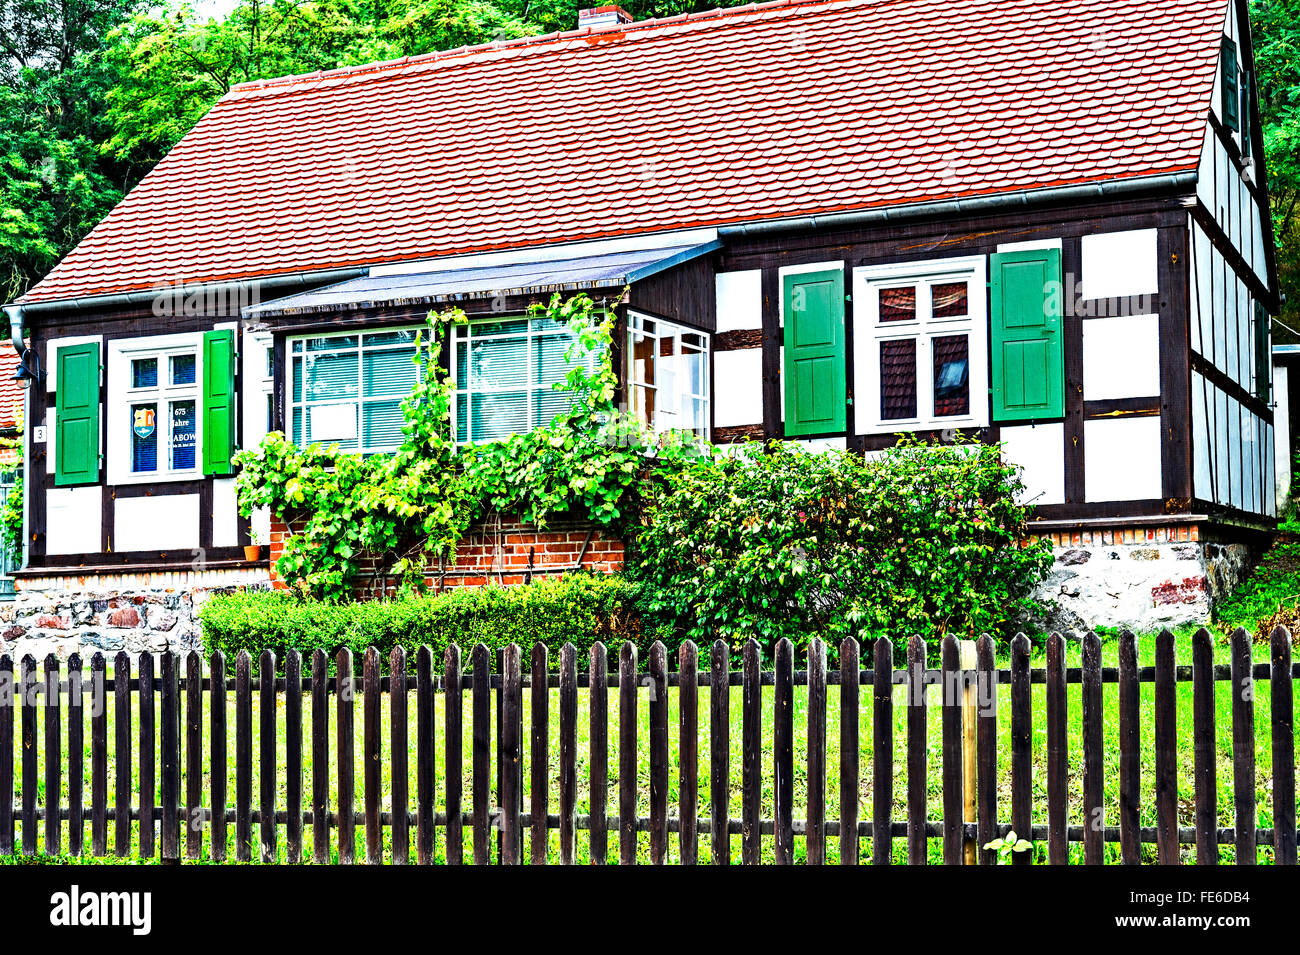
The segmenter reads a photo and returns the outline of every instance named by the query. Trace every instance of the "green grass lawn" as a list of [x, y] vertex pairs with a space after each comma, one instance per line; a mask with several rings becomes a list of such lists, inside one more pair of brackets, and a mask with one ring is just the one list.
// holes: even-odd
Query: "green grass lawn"
[[[1193, 826], [1192, 684], [1178, 684], [1178, 773], [1180, 826]], [[1231, 724], [1227, 682], [1216, 686], [1219, 826], [1233, 826]], [[1256, 784], [1260, 826], [1272, 826], [1271, 761], [1268, 685], [1256, 687]], [[1108, 826], [1118, 824], [1118, 687], [1104, 685], [1105, 805]], [[1071, 825], [1082, 824], [1082, 764], [1079, 684], [1068, 685], [1069, 796]], [[1033, 822], [1046, 824], [1045, 686], [1033, 687]], [[1142, 749], [1141, 826], [1154, 826], [1153, 684], [1144, 683], [1141, 690]], [[795, 819], [803, 818], [807, 799], [807, 689], [795, 688]], [[838, 816], [839, 743], [841, 734], [838, 687], [828, 688], [827, 763], [827, 816]], [[941, 818], [941, 736], [937, 687], [932, 687], [928, 727], [929, 819]], [[871, 818], [873, 760], [869, 687], [863, 689], [859, 730], [861, 768], [858, 795], [862, 819]], [[730, 776], [728, 798], [732, 819], [741, 816], [741, 690], [733, 686], [730, 701]], [[1005, 685], [999, 689], [999, 820], [1010, 821], [1009, 691]], [[893, 752], [895, 820], [906, 820], [906, 708], [894, 706]], [[649, 814], [648, 694], [638, 694], [638, 815]], [[588, 691], [580, 689], [578, 729], [578, 814], [586, 814], [589, 804]], [[699, 690], [699, 814], [709, 814], [709, 690]], [[772, 687], [764, 691], [763, 817], [772, 817]], [[617, 814], [618, 691], [609, 692], [609, 813]], [[550, 690], [550, 813], [558, 808], [559, 691]], [[673, 688], [669, 700], [670, 815], [675, 815], [679, 774], [677, 746], [678, 692]], [[470, 741], [471, 712], [468, 692], [464, 693], [462, 807], [468, 813], [471, 804]], [[442, 695], [437, 699], [436, 768], [439, 812], [445, 808], [446, 781]], [[233, 688], [227, 700], [227, 797], [231, 807], [235, 796], [235, 711]], [[362, 762], [362, 700], [354, 702], [356, 811], [365, 807]], [[391, 810], [388, 698], [382, 700], [382, 807]], [[304, 803], [310, 806], [312, 764], [310, 696], [304, 696]], [[277, 723], [277, 808], [285, 808], [285, 733], [282, 712]], [[337, 749], [335, 700], [329, 703], [331, 808], [336, 809]], [[253, 699], [253, 808], [259, 805], [258, 699]], [[114, 713], [111, 693], [108, 703], [110, 804], [115, 790]], [[1191, 664], [1191, 628], [1176, 633], [1177, 663]], [[15, 726], [15, 786], [21, 796], [21, 730]], [[1112, 637], [1103, 642], [1103, 666], [1117, 666], [1117, 641]], [[1154, 663], [1154, 636], [1139, 640], [1140, 664]], [[87, 805], [90, 797], [89, 726], [82, 759]], [[133, 791], [138, 790], [138, 711], [133, 750]], [[578, 831], [578, 861], [589, 861], [587, 832]], [[414, 749], [407, 770], [412, 809], [416, 791]], [[524, 755], [524, 811], [528, 811], [530, 756]], [[639, 859], [649, 860], [649, 834], [641, 833], [638, 842]], [[408, 703], [409, 739], [415, 740], [414, 693]], [[1079, 666], [1079, 644], [1068, 644], [1067, 666]], [[1216, 662], [1228, 662], [1226, 641], [1216, 641]], [[357, 859], [365, 859], [363, 827], [357, 826]], [[436, 857], [445, 857], [445, 831], [437, 830]], [[609, 861], [618, 859], [617, 833], [610, 832]], [[930, 861], [941, 861], [941, 842], [930, 840]], [[210, 763], [207, 756], [209, 718], [204, 712], [204, 767]], [[551, 860], [559, 860], [558, 832], [551, 832]], [[227, 856], [234, 858], [234, 825], [228, 825]], [[895, 839], [895, 861], [906, 861], [903, 840]], [[1107, 861], [1118, 861], [1118, 844], [1106, 843]], [[679, 860], [676, 836], [670, 837], [669, 862]], [[1255, 644], [1255, 661], [1268, 660], [1267, 646]], [[739, 861], [740, 836], [732, 835], [732, 860]], [[700, 861], [707, 861], [709, 840], [700, 836]], [[1045, 665], [1042, 647], [1035, 647], [1032, 666]], [[838, 840], [828, 843], [829, 861], [838, 860]], [[1271, 862], [1272, 848], [1260, 847], [1258, 861]], [[764, 858], [773, 857], [772, 838], [763, 838]], [[861, 860], [870, 860], [871, 841], [862, 840]], [[805, 858], [804, 840], [796, 838], [796, 861]], [[465, 859], [471, 859], [471, 833], [465, 828]], [[1155, 845], [1143, 845], [1144, 860], [1154, 861]], [[1233, 861], [1233, 847], [1221, 846], [1222, 861]], [[1044, 844], [1034, 848], [1036, 861], [1046, 861]], [[41, 805], [45, 799], [42, 770], [37, 796]], [[1082, 847], [1071, 846], [1071, 858], [1081, 860]], [[529, 713], [530, 691], [524, 689], [524, 714]], [[110, 815], [108, 845], [114, 845], [113, 823]], [[284, 830], [280, 829], [280, 858], [284, 858]], [[208, 858], [208, 832], [204, 831], [204, 859]], [[83, 843], [89, 853], [89, 818]], [[38, 735], [37, 752], [43, 754], [44, 740]], [[1184, 847], [1184, 859], [1191, 859], [1192, 847]], [[210, 779], [203, 779], [205, 804]], [[304, 840], [310, 858], [310, 831]], [[1004, 650], [998, 665], [1008, 666]], [[938, 666], [933, 650], [929, 665]]]

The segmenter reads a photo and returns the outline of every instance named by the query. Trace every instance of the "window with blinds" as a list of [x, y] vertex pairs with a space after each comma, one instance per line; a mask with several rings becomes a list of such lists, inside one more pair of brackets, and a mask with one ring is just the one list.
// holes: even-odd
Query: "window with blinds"
[[[553, 386], [564, 381], [573, 365], [565, 356], [574, 339], [567, 327], [546, 317], [510, 317], [456, 326], [451, 358], [454, 383], [453, 416], [456, 440], [463, 444], [501, 439], [549, 424], [556, 416], [569, 410], [572, 401], [568, 393]], [[595, 362], [590, 355], [585, 362], [589, 369]]]
[[337, 443], [342, 450], [366, 453], [394, 450], [403, 443], [401, 401], [413, 391], [419, 372], [415, 359], [416, 328], [367, 333], [339, 334], [290, 340], [290, 429], [292, 441], [300, 446]]

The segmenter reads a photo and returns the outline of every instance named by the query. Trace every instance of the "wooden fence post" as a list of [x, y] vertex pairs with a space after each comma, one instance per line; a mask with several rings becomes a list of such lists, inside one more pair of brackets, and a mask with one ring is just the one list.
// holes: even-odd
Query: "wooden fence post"
[[826, 741], [826, 715], [827, 703], [826, 680], [826, 644], [819, 638], [814, 637], [810, 642], [807, 655], [808, 687], [806, 718], [807, 752], [807, 798], [805, 832], [806, 838], [806, 857], [808, 865], [821, 865], [825, 862]]
[[894, 793], [893, 780], [893, 750], [894, 734], [893, 701], [893, 644], [889, 638], [881, 637], [876, 640], [873, 649], [873, 837], [872, 862], [877, 865], [892, 864], [892, 826]]
[[860, 847], [858, 831], [860, 762], [860, 739], [859, 718], [860, 696], [860, 650], [858, 642], [852, 637], [845, 637], [840, 648], [840, 767], [839, 798], [839, 849], [841, 865], [859, 865]]
[[114, 844], [115, 856], [124, 857], [129, 853], [131, 839], [130, 822], [131, 796], [131, 751], [132, 697], [130, 691], [131, 660], [124, 650], [116, 655], [114, 662], [115, 734], [115, 785]]
[[1155, 791], [1157, 826], [1157, 847], [1160, 864], [1179, 865], [1177, 758], [1176, 754], [1177, 740], [1175, 666], [1173, 633], [1166, 629], [1157, 636], [1155, 666]]
[[[416, 858], [419, 865], [431, 865], [434, 860], [436, 791], [435, 758], [435, 692], [432, 651], [428, 645], [421, 645], [417, 651], [416, 664], [416, 682], [417, 740], [416, 744], [417, 808]], [[449, 765], [446, 772], [449, 778], [452, 771]], [[448, 832], [450, 828], [450, 812], [448, 818]]]
[[1050, 865], [1065, 865], [1068, 861], [1067, 826], [1067, 779], [1068, 767], [1067, 740], [1067, 709], [1065, 663], [1065, 641], [1060, 633], [1051, 633], [1047, 642], [1047, 672], [1046, 697], [1048, 828], [1048, 855]]
[[380, 824], [380, 780], [381, 776], [380, 755], [381, 751], [380, 734], [381, 675], [379, 654], [375, 646], [369, 646], [363, 656], [363, 788], [366, 852], [366, 862], [369, 866], [382, 864], [383, 835]]
[[226, 817], [227, 795], [227, 763], [228, 755], [226, 725], [227, 707], [226, 665], [224, 654], [218, 650], [213, 653], [210, 662], [210, 777], [209, 781], [210, 797], [210, 857], [213, 862], [222, 862], [226, 858], [227, 842], [227, 822]]
[[409, 802], [408, 779], [409, 758], [408, 747], [408, 714], [407, 669], [405, 649], [397, 644], [389, 654], [390, 744], [389, 757], [390, 779], [390, 830], [392, 861], [397, 865], [409, 864]]
[[502, 865], [519, 865], [522, 859], [521, 804], [521, 769], [523, 749], [520, 727], [522, 708], [522, 654], [518, 644], [510, 643], [502, 655], [501, 708], [499, 718], [501, 748], [499, 752], [501, 788], [500, 800], [502, 817], [500, 861]]
[[138, 792], [139, 796], [138, 849], [140, 857], [151, 858], [157, 854], [155, 839], [156, 828], [155, 797], [157, 790], [155, 775], [156, 736], [155, 731], [155, 695], [154, 691], [155, 659], [151, 653], [141, 653], [138, 659], [139, 685], [138, 700], [139, 742], [138, 760], [139, 776]]
[[549, 691], [548, 682], [549, 656], [546, 644], [539, 642], [533, 645], [531, 653], [530, 727], [530, 773], [529, 800], [531, 823], [530, 865], [546, 865], [548, 861], [549, 837], [548, 821], [550, 772], [549, 759]]
[[699, 697], [698, 674], [698, 651], [696, 645], [688, 639], [679, 648], [679, 681], [678, 688], [679, 710], [679, 843], [680, 864], [695, 865], [698, 860], [698, 713]]
[[345, 646], [338, 651], [336, 659], [337, 761], [338, 767], [337, 794], [338, 816], [338, 855], [340, 864], [354, 865], [356, 852], [355, 800], [354, 710], [355, 690], [353, 653]]
[[490, 782], [491, 738], [490, 653], [485, 644], [479, 643], [473, 649], [471, 658], [472, 744], [472, 801], [473, 855], [475, 865], [490, 865]]
[[62, 756], [62, 732], [60, 699], [61, 693], [58, 658], [51, 653], [44, 659], [45, 773], [45, 821], [44, 850], [47, 855], [58, 855], [62, 849], [60, 807]]
[[909, 864], [923, 865], [928, 863], [927, 806], [927, 790], [928, 744], [926, 722], [926, 686], [925, 681], [926, 649], [924, 641], [916, 634], [908, 640], [907, 659], [908, 703], [907, 725], [908, 805], [908, 828], [907, 835]]
[[1118, 649], [1119, 711], [1119, 811], [1121, 860], [1124, 864], [1135, 865], [1141, 862], [1141, 836], [1139, 825], [1141, 732], [1139, 716], [1140, 694], [1136, 637], [1128, 630], [1121, 632]]
[[1256, 809], [1254, 687], [1251, 635], [1243, 628], [1238, 628], [1231, 636], [1232, 703], [1235, 829], [1236, 865], [1254, 865], [1257, 861], [1257, 814]]
[[[1030, 643], [1024, 633], [1019, 633], [1013, 639], [1011, 649], [1011, 826], [1019, 838], [1033, 840], [1031, 823], [1032, 801], [1032, 718], [1029, 658]], [[1033, 850], [1013, 854], [1012, 865], [1028, 865], [1033, 863]]]
[[13, 855], [15, 842], [15, 823], [13, 811], [14, 784], [13, 741], [15, 708], [18, 703], [12, 659], [8, 654], [0, 654], [0, 687], [5, 687], [11, 696], [8, 700], [0, 700], [0, 855]]
[[328, 714], [329, 700], [328, 679], [329, 659], [324, 650], [318, 648], [312, 655], [312, 769], [313, 863], [318, 865], [329, 864], [331, 860], [329, 777], [329, 747]]
[[202, 673], [202, 661], [197, 651], [191, 649], [186, 658], [186, 704], [185, 708], [186, 730], [185, 756], [186, 760], [186, 858], [194, 861], [201, 857], [203, 831], [204, 827], [202, 791], [203, 764], [202, 759], [202, 720], [203, 716]]
[[1275, 840], [1275, 861], [1281, 865], [1295, 865], [1297, 861], [1297, 846], [1295, 780], [1293, 687], [1291, 647], [1291, 636], [1285, 627], [1276, 627], [1270, 636], [1271, 713], [1272, 720], [1273, 812]]
[[236, 658], [235, 692], [236, 700], [236, 795], [235, 799], [236, 833], [236, 862], [251, 862], [251, 792], [252, 780], [251, 757], [252, 732], [251, 675], [251, 658], [247, 650], [240, 650]]
[[560, 650], [560, 677], [559, 700], [560, 729], [559, 750], [559, 826], [560, 860], [562, 865], [574, 865], [576, 849], [577, 753], [578, 686], [576, 648], [567, 640]]
[[445, 737], [444, 767], [446, 780], [446, 813], [445, 856], [448, 865], [462, 865], [464, 850], [462, 805], [463, 785], [463, 699], [461, 653], [460, 648], [453, 642], [444, 653], [445, 711], [444, 715]]
[[300, 864], [303, 858], [303, 771], [302, 748], [302, 718], [303, 690], [301, 653], [296, 649], [289, 649], [285, 661], [285, 716], [286, 762], [285, 792], [286, 796], [286, 860], [288, 864]]
[[774, 857], [776, 865], [792, 865], [794, 860], [793, 807], [794, 742], [793, 721], [793, 646], [787, 637], [777, 642], [774, 655], [773, 756]]
[[997, 715], [998, 673], [996, 668], [994, 643], [990, 635], [984, 633], [977, 642], [978, 690], [977, 734], [978, 766], [977, 773], [978, 861], [983, 864], [996, 864], [997, 852], [983, 847], [997, 838], [997, 739], [998, 719]]
[[589, 852], [591, 865], [606, 865], [608, 860], [607, 798], [608, 794], [608, 684], [607, 680], [608, 652], [604, 644], [597, 640], [589, 650], [589, 803]]
[[[92, 657], [91, 667], [92, 677], [92, 697], [91, 734], [92, 760], [91, 798], [92, 814], [92, 855], [99, 857], [107, 855], [107, 707], [106, 660], [102, 653], [96, 652]], [[10, 828], [10, 848], [12, 852], [12, 828]]]
[[1105, 818], [1103, 800], [1103, 750], [1101, 640], [1094, 632], [1086, 632], [1083, 637], [1082, 656], [1082, 689], [1081, 708], [1083, 728], [1083, 772], [1084, 852], [1086, 864], [1101, 865], [1104, 861]]
[[964, 703], [964, 694], [962, 690], [960, 650], [956, 638], [950, 635], [944, 638], [941, 646], [942, 678], [943, 830], [943, 852], [945, 865], [961, 865], [964, 860], [964, 825], [962, 726], [962, 714]]
[[1212, 637], [1204, 627], [1197, 630], [1192, 639], [1193, 659], [1193, 719], [1195, 823], [1197, 862], [1202, 865], [1213, 865], [1219, 862], [1217, 807], [1217, 758], [1215, 712], [1215, 684]]
[[762, 689], [759, 648], [757, 641], [752, 636], [746, 640], [742, 653], [743, 676], [742, 733], [742, 863], [748, 865], [761, 864], [761, 764], [760, 760], [762, 740]]
[[629, 641], [625, 641], [620, 649], [619, 662], [619, 844], [621, 865], [636, 865], [636, 850], [638, 815], [637, 758], [637, 654], [635, 646]]
[[68, 742], [69, 764], [68, 796], [69, 804], [69, 852], [76, 857], [82, 854], [84, 837], [84, 808], [83, 804], [84, 762], [84, 696], [82, 662], [79, 653], [72, 653], [69, 658], [68, 690], [69, 694], [68, 717]]
[[711, 860], [713, 865], [726, 865], [730, 864], [729, 753], [730, 727], [730, 654], [726, 643], [719, 638], [712, 644], [710, 652], [710, 821]]
[[160, 719], [161, 816], [160, 829], [161, 855], [163, 864], [175, 865], [180, 863], [180, 845], [179, 818], [181, 757], [180, 736], [181, 717], [177, 655], [165, 650], [161, 657], [160, 674], [161, 682]]
[[276, 657], [272, 651], [264, 650], [259, 659], [259, 718], [260, 726], [259, 749], [259, 780], [260, 844], [259, 861], [263, 863], [275, 863], [278, 857], [278, 833], [275, 814], [275, 798], [277, 791], [278, 760], [277, 749], [277, 731]]
[[662, 865], [667, 861], [668, 829], [668, 770], [669, 766], [667, 652], [662, 641], [655, 641], [650, 650], [648, 687], [649, 691], [650, 755], [650, 822], [651, 864]]

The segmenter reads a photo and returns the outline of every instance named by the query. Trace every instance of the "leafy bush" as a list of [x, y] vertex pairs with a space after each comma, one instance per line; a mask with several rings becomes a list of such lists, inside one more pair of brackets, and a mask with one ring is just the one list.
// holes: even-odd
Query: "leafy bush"
[[1281, 538], [1265, 554], [1246, 580], [1234, 591], [1215, 605], [1214, 616], [1221, 630], [1226, 634], [1240, 626], [1252, 632], [1259, 641], [1267, 641], [1274, 626], [1283, 625], [1292, 628], [1300, 617], [1300, 542]]
[[461, 647], [464, 667], [473, 646], [481, 642], [493, 649], [515, 642], [529, 655], [534, 644], [543, 643], [551, 650], [551, 667], [557, 666], [559, 648], [571, 641], [580, 652], [580, 669], [585, 669], [586, 654], [598, 639], [613, 647], [622, 640], [645, 641], [635, 608], [640, 588], [617, 575], [574, 574], [512, 587], [459, 588], [436, 595], [410, 596], [392, 600], [340, 604], [302, 598], [284, 591], [239, 592], [209, 597], [200, 610], [206, 652], [222, 651], [230, 661], [242, 649], [255, 657], [267, 648], [275, 652], [280, 665], [289, 649], [298, 649], [306, 667], [313, 651], [323, 649], [332, 657], [343, 647], [349, 647], [357, 657], [372, 645], [386, 656], [396, 644], [406, 647], [412, 668], [418, 647], [426, 643], [434, 652], [436, 668], [441, 669], [444, 651], [453, 641]]
[[646, 606], [681, 634], [702, 643], [719, 636], [735, 640], [753, 634], [768, 651], [783, 636], [803, 646], [814, 633], [832, 641], [850, 634], [866, 641], [881, 636], [1001, 633], [1031, 605], [1030, 595], [1053, 561], [1047, 541], [1029, 543], [1028, 509], [1016, 503], [1019, 473], [1002, 462], [998, 445], [932, 446], [909, 441], [871, 461], [854, 452], [809, 453], [787, 445], [751, 446], [736, 454], [715, 456], [660, 472], [647, 492], [647, 514], [636, 542], [636, 573], [647, 587]]

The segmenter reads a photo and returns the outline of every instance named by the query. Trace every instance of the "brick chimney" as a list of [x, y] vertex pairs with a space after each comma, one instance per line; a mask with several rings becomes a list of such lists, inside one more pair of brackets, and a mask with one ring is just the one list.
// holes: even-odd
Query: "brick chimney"
[[587, 9], [580, 9], [578, 13], [578, 28], [589, 27], [602, 27], [634, 22], [632, 16], [619, 6], [615, 5], [606, 5]]

